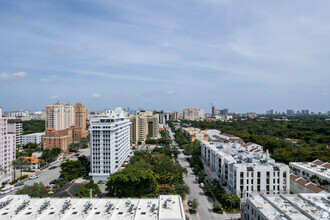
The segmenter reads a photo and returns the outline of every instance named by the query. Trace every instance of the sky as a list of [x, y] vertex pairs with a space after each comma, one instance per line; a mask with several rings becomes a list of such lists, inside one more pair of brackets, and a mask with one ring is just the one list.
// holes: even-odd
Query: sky
[[330, 1], [284, 0], [273, 1], [257, 0], [178, 0], [168, 1], [146, 0], [45, 0], [41, 1], [25, 0], [18, 1], [5, 0], [0, 2], [0, 105], [4, 111], [23, 109], [36, 111], [56, 102], [70, 103], [82, 102], [90, 110], [103, 110], [120, 106], [133, 109], [182, 110], [186, 107], [202, 108], [210, 112], [212, 102], [217, 109], [228, 108], [230, 112], [264, 112], [268, 109], [284, 111], [289, 109], [327, 112], [330, 108]]

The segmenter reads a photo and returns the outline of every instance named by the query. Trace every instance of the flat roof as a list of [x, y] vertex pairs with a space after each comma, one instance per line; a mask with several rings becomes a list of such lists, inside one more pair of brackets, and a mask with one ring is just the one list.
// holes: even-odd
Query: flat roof
[[[45, 219], [49, 220], [62, 219], [76, 220], [80, 219], [101, 220], [103, 219], [118, 220], [185, 220], [185, 217], [181, 197], [177, 195], [172, 195], [160, 196], [157, 198], [145, 198], [141, 199], [137, 198], [100, 198], [47, 198], [31, 198], [26, 195], [8, 195], [0, 199], [0, 219], [13, 219], [17, 220], [36, 219]], [[167, 204], [165, 207], [165, 200]]]

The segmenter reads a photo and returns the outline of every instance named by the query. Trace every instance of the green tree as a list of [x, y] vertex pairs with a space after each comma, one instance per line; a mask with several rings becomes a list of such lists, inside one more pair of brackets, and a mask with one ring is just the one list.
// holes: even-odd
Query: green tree
[[181, 199], [185, 199], [186, 195], [190, 193], [190, 189], [187, 185], [183, 184], [176, 184], [174, 188], [176, 194], [178, 194], [183, 198]]
[[81, 162], [79, 160], [77, 161], [68, 161], [61, 164], [60, 167], [61, 167], [60, 176], [65, 179], [70, 181], [70, 180], [78, 178], [80, 174], [82, 165], [81, 166]]
[[90, 192], [89, 189], [86, 188], [86, 187], [83, 187], [79, 188], [75, 194], [80, 198], [88, 197], [90, 196]]
[[82, 170], [81, 170], [84, 174], [85, 176], [89, 176], [88, 175], [90, 171], [90, 162], [86, 156], [84, 155], [80, 156], [78, 158], [79, 162], [80, 161], [82, 166]]
[[106, 189], [109, 196], [126, 197], [144, 197], [153, 196], [157, 194], [158, 190], [158, 185], [155, 179], [153, 172], [149, 170], [145, 170], [129, 167], [125, 168], [125, 169], [110, 176], [106, 184], [107, 185]]
[[85, 187], [88, 189], [92, 189], [93, 196], [94, 195], [99, 194], [101, 192], [98, 185], [93, 182], [95, 181], [90, 181]]
[[198, 208], [199, 204], [199, 201], [198, 203], [197, 199], [194, 198], [192, 201], [192, 209], [195, 210]]
[[48, 197], [49, 195], [49, 190], [45, 189], [43, 184], [41, 182], [39, 183], [33, 183], [35, 184], [31, 185], [32, 186], [26, 185], [22, 188], [17, 191], [16, 194], [26, 194], [30, 196], [31, 197]]

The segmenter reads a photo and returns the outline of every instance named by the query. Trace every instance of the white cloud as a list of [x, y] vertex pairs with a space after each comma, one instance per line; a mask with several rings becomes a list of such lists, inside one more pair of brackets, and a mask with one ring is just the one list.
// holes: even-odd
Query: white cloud
[[26, 72], [17, 72], [15, 73], [11, 73], [13, 74], [7, 73], [1, 73], [0, 76], [0, 81], [4, 81], [15, 80], [20, 79], [26, 76], [27, 75]]
[[48, 83], [56, 81], [58, 78], [58, 76], [56, 75], [50, 75], [46, 77], [41, 79], [40, 81], [44, 83]]
[[94, 98], [98, 98], [102, 96], [98, 93], [95, 93], [91, 96]]
[[175, 95], [175, 91], [174, 90], [170, 90], [166, 92], [165, 95], [167, 96], [171, 96]]
[[48, 98], [54, 100], [61, 98], [59, 96], [55, 95]]

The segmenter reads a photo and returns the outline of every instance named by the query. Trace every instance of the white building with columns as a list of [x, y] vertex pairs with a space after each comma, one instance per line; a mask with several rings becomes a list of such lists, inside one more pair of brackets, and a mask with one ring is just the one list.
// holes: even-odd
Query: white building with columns
[[242, 147], [239, 143], [225, 143], [205, 142], [205, 141], [201, 143], [201, 156], [205, 166], [211, 173], [213, 178], [217, 179], [224, 187], [229, 192], [235, 194], [244, 199], [248, 197], [252, 193], [277, 194], [286, 194], [290, 193], [290, 180], [289, 178], [290, 170], [288, 166], [284, 164], [277, 163], [269, 157], [268, 153], [265, 153], [261, 151], [257, 152], [249, 152], [246, 147]]
[[111, 174], [116, 172], [121, 166], [130, 153], [130, 125], [131, 123], [126, 114], [121, 108], [117, 108], [114, 110], [105, 111], [107, 112], [104, 116], [90, 119], [90, 153], [91, 170], [90, 175], [94, 181], [102, 180], [106, 180]]

